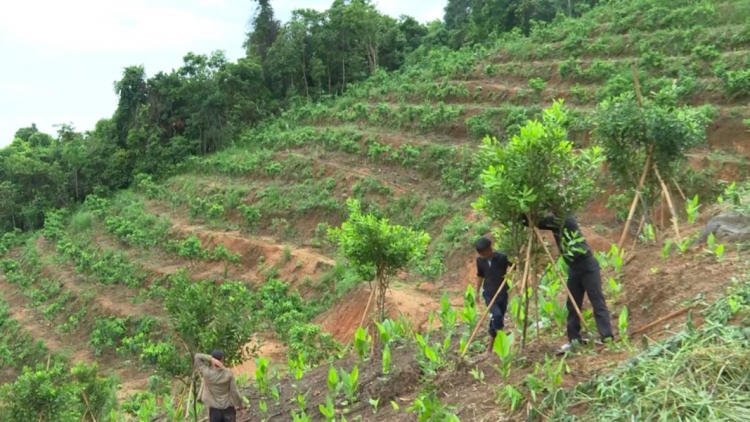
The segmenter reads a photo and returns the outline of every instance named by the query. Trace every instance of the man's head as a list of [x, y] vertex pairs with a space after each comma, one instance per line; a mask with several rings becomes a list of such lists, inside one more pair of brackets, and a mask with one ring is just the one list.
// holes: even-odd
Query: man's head
[[486, 259], [491, 259], [494, 253], [492, 246], [492, 242], [489, 239], [485, 237], [481, 237], [476, 243], [476, 248], [478, 255]]
[[215, 359], [219, 361], [223, 361], [224, 355], [222, 351], [217, 349], [211, 352], [211, 356]]

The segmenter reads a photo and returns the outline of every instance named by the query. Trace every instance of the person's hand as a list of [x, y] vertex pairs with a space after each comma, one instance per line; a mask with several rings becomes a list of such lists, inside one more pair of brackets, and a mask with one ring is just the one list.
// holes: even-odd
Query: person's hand
[[212, 366], [218, 369], [224, 368], [224, 366], [221, 361], [218, 360], [212, 357], [211, 356], [211, 361], [210, 361]]
[[244, 419], [246, 414], [246, 410], [243, 406], [243, 408], [240, 408], [240, 419]]

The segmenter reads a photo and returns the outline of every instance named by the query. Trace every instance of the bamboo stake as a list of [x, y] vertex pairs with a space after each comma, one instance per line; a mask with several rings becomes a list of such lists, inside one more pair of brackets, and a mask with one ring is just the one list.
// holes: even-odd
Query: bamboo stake
[[656, 175], [664, 193], [666, 197], [669, 208], [672, 215], [672, 221], [675, 232], [678, 242], [681, 242], [681, 237], [679, 232], [678, 219], [672, 200], [667, 187], [661, 177], [657, 167], [654, 165], [654, 171]]
[[660, 193], [661, 204], [660, 205], [660, 224], [662, 231], [664, 228], [664, 207], [663, 209], [665, 195], [663, 189]]
[[[631, 336], [639, 334], [653, 327], [670, 319], [680, 315], [692, 309], [694, 305], [689, 306], [673, 312], [665, 316], [659, 318], [651, 322], [632, 331], [629, 335]], [[602, 345], [594, 349], [598, 352], [604, 349], [607, 345]]]
[[[520, 292], [521, 296], [521, 301], [518, 308], [516, 321], [521, 323], [521, 316], [522, 308], [524, 304], [527, 297], [526, 292], [526, 286], [529, 273], [530, 265], [530, 258], [533, 240], [533, 235], [529, 232], [529, 239], [527, 244], [526, 257], [524, 264], [524, 270], [521, 283], [521, 288]], [[523, 327], [522, 332], [525, 332], [526, 322], [528, 318], [524, 312], [523, 319]], [[523, 338], [522, 341], [523, 344]]]
[[629, 334], [634, 335], [639, 334], [658, 324], [687, 312], [695, 306], [689, 306], [673, 312], [665, 316], [661, 317], [654, 321], [636, 329]]
[[369, 309], [370, 304], [375, 292], [375, 289], [372, 289], [372, 285], [371, 288], [371, 293], [368, 300], [365, 310], [361, 318], [361, 320], [359, 326], [362, 327], [363, 323]]
[[541, 279], [541, 278], [537, 276], [535, 285], [533, 289], [533, 293], [535, 301], [535, 313], [536, 337], [539, 342], [540, 339], [540, 329], [539, 325], [540, 321], [539, 312], [539, 293], [538, 291]]
[[[650, 166], [651, 159], [652, 147], [649, 145], [646, 156], [646, 160], [644, 168], [636, 190], [636, 194], [633, 199], [627, 220], [619, 242], [618, 243], [618, 249], [621, 249], [628, 232], [632, 219], [636, 207]], [[636, 94], [639, 105], [642, 108], [643, 103], [638, 74], [637, 66], [634, 60], [631, 65], [631, 66]]]
[[687, 201], [687, 199], [681, 188], [676, 179], [673, 178], [672, 181], [677, 189], [679, 193], [684, 201]]
[[[568, 298], [571, 302], [580, 320], [583, 327], [589, 332], [591, 332], [585, 320], [582, 315], [581, 311], [576, 302], [566, 283], [563, 281], [562, 283], [565, 288]], [[544, 242], [543, 238], [536, 227], [533, 227], [533, 230], [544, 249], [548, 257], [551, 261], [554, 269], [557, 275], [561, 280], [565, 280], [564, 279], [557, 269], [556, 262], [551, 253]]]
[[645, 219], [646, 215], [644, 212], [641, 217], [637, 230], [634, 237], [631, 249], [631, 252], [634, 251], [638, 238], [638, 236], [640, 233], [642, 229], [645, 222]]
[[641, 197], [641, 191], [643, 188], [648, 171], [650, 167], [651, 161], [651, 149], [649, 149], [646, 158], [646, 162], [637, 187], [629, 212], [621, 237], [618, 243], [618, 249], [621, 249], [626, 237], [640, 197]]
[[[91, 410], [90, 407], [90, 403], [87, 395], [85, 391], [82, 391], [83, 398], [86, 405], [87, 412], [92, 416], [93, 422], [97, 422], [97, 420], [94, 414]], [[84, 412], [84, 418], [85, 416], [86, 411]]]
[[499, 288], [484, 311], [472, 333], [470, 336], [465, 348], [460, 357], [463, 358], [468, 350], [472, 342], [489, 311], [500, 292], [501, 292], [507, 283], [508, 280], [511, 273], [515, 268], [515, 262], [507, 272], [505, 277]]

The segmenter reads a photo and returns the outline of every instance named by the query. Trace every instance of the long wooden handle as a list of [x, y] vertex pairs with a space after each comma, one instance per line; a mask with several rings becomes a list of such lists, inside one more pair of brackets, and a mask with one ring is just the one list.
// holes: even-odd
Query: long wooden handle
[[497, 297], [507, 283], [510, 274], [515, 268], [515, 262], [507, 272], [505, 277], [499, 288], [488, 305], [481, 317], [478, 321], [476, 326], [471, 335], [467, 343], [465, 348], [460, 357], [463, 358], [470, 346], [473, 340], [477, 333], [479, 328], [483, 322]]
[[582, 324], [587, 331], [591, 332], [586, 322], [583, 317], [580, 309], [577, 304], [564, 279], [557, 269], [556, 261], [551, 254], [549, 250], [544, 242], [544, 240], [539, 231], [536, 227], [531, 227], [542, 245], [557, 275], [560, 279], [573, 306]]

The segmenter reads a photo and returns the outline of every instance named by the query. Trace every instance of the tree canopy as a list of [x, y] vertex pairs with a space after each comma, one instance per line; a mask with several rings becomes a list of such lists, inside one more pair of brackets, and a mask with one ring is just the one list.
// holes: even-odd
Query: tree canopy
[[600, 165], [604, 158], [600, 148], [596, 146], [575, 151], [572, 142], [567, 139], [566, 121], [567, 115], [562, 101], [556, 101], [553, 106], [543, 111], [542, 121], [530, 120], [520, 130], [520, 134], [513, 136], [508, 143], [499, 143], [496, 138], [486, 137], [478, 155], [484, 169], [480, 177], [483, 193], [474, 204], [475, 208], [483, 211], [496, 222], [503, 225], [506, 230], [502, 240], [508, 243], [509, 251], [518, 252], [525, 239], [526, 230], [519, 227], [519, 214], [527, 214], [532, 221], [536, 221], [550, 210], [573, 212], [580, 210], [596, 191], [596, 183]]
[[378, 218], [370, 214], [363, 214], [358, 200], [350, 198], [346, 201], [349, 209], [349, 217], [339, 228], [329, 229], [329, 237], [338, 243], [341, 254], [346, 257], [364, 280], [370, 281], [374, 279], [378, 281], [378, 308], [380, 320], [385, 318], [385, 294], [391, 278], [410, 263], [424, 255], [430, 238], [426, 232], [398, 225], [391, 225], [387, 218]]

